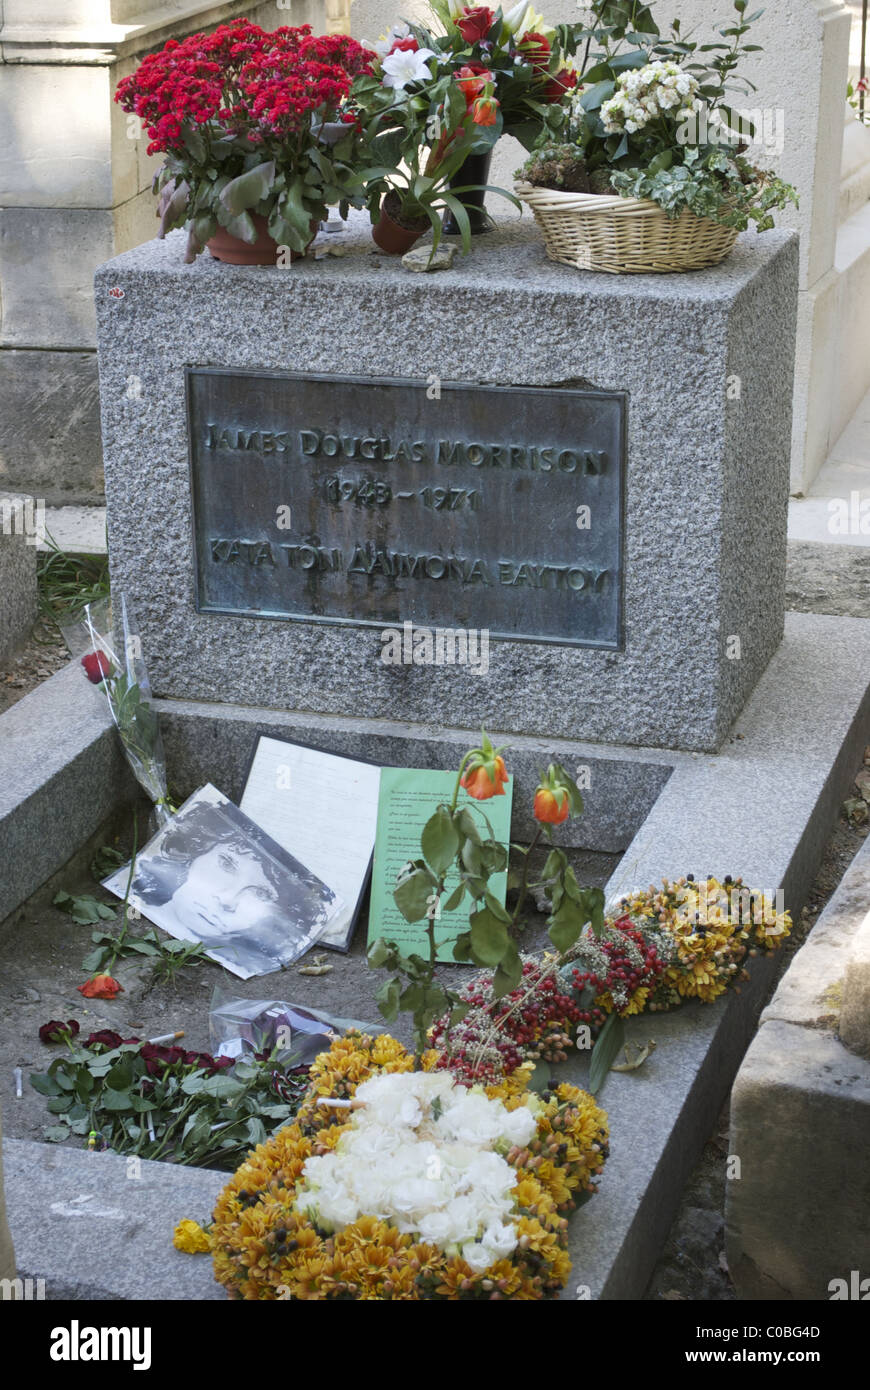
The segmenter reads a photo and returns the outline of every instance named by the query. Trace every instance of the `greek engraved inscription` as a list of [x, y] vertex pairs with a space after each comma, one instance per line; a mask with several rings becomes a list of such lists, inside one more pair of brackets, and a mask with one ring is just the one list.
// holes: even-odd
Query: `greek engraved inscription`
[[437, 395], [427, 395], [418, 382], [189, 368], [187, 378], [197, 604], [200, 612], [366, 625], [398, 632], [410, 611], [419, 630], [480, 630], [494, 638], [621, 648], [626, 397], [618, 393], [556, 388], [459, 385], [440, 380]]

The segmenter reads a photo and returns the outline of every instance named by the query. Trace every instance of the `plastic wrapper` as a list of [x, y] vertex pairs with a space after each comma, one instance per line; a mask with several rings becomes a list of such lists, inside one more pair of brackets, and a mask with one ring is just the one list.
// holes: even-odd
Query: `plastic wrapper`
[[340, 1017], [323, 1011], [281, 1000], [247, 999], [234, 997], [218, 986], [214, 991], [209, 1018], [211, 1048], [214, 1055], [237, 1058], [249, 1053], [271, 1052], [276, 1049], [276, 1060], [284, 1067], [307, 1065], [338, 1036], [348, 1031], [379, 1032], [380, 1028], [358, 1020]]
[[62, 627], [63, 635], [73, 656], [81, 656], [85, 674], [105, 695], [128, 761], [136, 779], [153, 803], [158, 826], [166, 825], [174, 811], [168, 799], [165, 759], [157, 715], [153, 707], [151, 689], [142, 652], [142, 643], [131, 611], [122, 594], [118, 602], [117, 624], [120, 643], [116, 646], [113, 640], [111, 610], [106, 601], [84, 607], [82, 620]]

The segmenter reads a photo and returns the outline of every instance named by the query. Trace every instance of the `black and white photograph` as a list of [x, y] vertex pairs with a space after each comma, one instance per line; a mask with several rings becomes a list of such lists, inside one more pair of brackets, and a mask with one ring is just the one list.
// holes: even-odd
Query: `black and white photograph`
[[[206, 786], [191, 796], [171, 822], [153, 838], [136, 859], [129, 900], [144, 916], [179, 940], [199, 941], [212, 959], [242, 979], [271, 972], [294, 962], [311, 947], [344, 905], [342, 898], [277, 844], [212, 786]], [[103, 885], [122, 898], [126, 895], [130, 869], [126, 866], [108, 878]]]

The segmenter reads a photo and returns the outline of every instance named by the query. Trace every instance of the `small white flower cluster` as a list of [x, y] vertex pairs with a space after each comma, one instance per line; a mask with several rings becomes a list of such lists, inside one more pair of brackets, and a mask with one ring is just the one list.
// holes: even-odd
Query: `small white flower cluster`
[[322, 1229], [339, 1230], [364, 1215], [378, 1217], [449, 1254], [460, 1254], [476, 1274], [513, 1252], [517, 1240], [511, 1192], [517, 1181], [517, 1172], [496, 1149], [527, 1145], [536, 1131], [535, 1117], [527, 1105], [509, 1112], [499, 1100], [490, 1100], [481, 1089], [457, 1086], [449, 1072], [381, 1074], [359, 1085], [355, 1097], [365, 1104], [353, 1112], [352, 1125], [331, 1153], [307, 1159], [297, 1192], [296, 1208], [309, 1211]]
[[658, 61], [624, 73], [618, 79], [615, 94], [601, 105], [601, 117], [606, 134], [631, 133], [641, 130], [657, 117], [666, 113], [674, 114], [699, 110], [702, 104], [697, 95], [699, 83], [676, 63]]

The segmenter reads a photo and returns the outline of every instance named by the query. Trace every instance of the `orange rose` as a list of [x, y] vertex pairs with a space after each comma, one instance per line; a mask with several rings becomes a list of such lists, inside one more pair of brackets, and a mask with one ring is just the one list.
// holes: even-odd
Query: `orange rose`
[[534, 816], [541, 823], [561, 824], [568, 818], [570, 807], [569, 797], [566, 791], [555, 792], [545, 787], [539, 787], [534, 798]]
[[118, 981], [108, 974], [97, 974], [82, 985], [77, 987], [78, 991], [86, 998], [113, 999], [119, 992], [123, 992], [123, 988]]
[[504, 795], [504, 785], [509, 781], [503, 757], [497, 755], [489, 762], [475, 761], [461, 779], [461, 784], [471, 797], [483, 801], [495, 795]]
[[480, 63], [473, 63], [462, 66], [456, 74], [455, 80], [465, 96], [467, 109], [484, 91], [488, 83], [494, 82], [494, 76], [492, 72]]
[[481, 126], [492, 126], [496, 124], [499, 103], [494, 98], [477, 98], [471, 107], [472, 121]]

